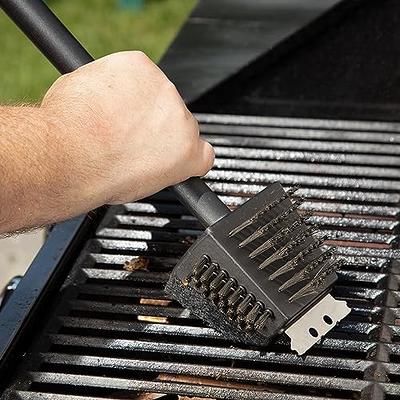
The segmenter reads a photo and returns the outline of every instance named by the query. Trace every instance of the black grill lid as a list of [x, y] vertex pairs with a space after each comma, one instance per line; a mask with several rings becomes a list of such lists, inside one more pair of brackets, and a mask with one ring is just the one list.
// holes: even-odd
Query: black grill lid
[[193, 105], [195, 111], [204, 112], [211, 110], [231, 114], [276, 115], [282, 116], [382, 120], [398, 120], [400, 111], [400, 81], [399, 77], [400, 59], [398, 40], [400, 30], [399, 3], [395, 0], [345, 0], [299, 34], [295, 35], [277, 46], [273, 51], [265, 53], [256, 61], [210, 91]]
[[[201, 96], [220, 82], [249, 64], [267, 51], [279, 48], [278, 54], [283, 50], [295, 47], [297, 41], [291, 46], [282, 46], [282, 41], [293, 36], [299, 38], [304, 36], [295, 33], [321, 15], [327, 10], [340, 2], [340, 0], [235, 0], [201, 0], [162, 60], [160, 65], [179, 89], [187, 102], [191, 102]], [[311, 29], [310, 33], [315, 33], [324, 28], [325, 22], [314, 24], [315, 28]], [[215, 109], [208, 108], [206, 112], [219, 112]]]

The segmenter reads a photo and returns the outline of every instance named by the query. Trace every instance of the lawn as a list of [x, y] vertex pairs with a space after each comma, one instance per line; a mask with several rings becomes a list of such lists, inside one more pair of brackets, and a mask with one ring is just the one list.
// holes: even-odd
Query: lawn
[[[145, 0], [145, 5], [143, 9], [139, 10], [126, 9], [119, 7], [119, 0], [48, 0], [47, 2], [59, 17], [79, 39], [95, 58], [116, 51], [132, 49], [139, 49], [145, 52], [155, 61], [159, 59], [195, 4], [195, 0]], [[0, 10], [0, 46], [1, 50], [0, 65], [0, 103], [30, 102], [38, 100], [58, 75], [55, 70], [4, 14]]]

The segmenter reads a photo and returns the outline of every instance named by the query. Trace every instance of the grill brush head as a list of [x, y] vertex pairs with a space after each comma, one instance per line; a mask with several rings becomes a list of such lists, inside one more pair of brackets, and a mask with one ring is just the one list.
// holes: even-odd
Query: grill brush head
[[334, 257], [334, 249], [323, 245], [324, 239], [316, 229], [307, 225], [297, 210], [302, 200], [293, 198], [294, 190], [285, 191], [279, 183], [274, 183], [240, 207], [209, 227], [188, 251], [174, 269], [165, 289], [171, 296], [230, 340], [261, 346], [268, 344], [276, 335], [284, 331], [291, 337], [291, 348], [301, 355], [305, 352], [349, 313], [350, 309], [344, 301], [338, 301], [328, 294], [330, 288], [337, 278], [336, 271], [342, 261]]

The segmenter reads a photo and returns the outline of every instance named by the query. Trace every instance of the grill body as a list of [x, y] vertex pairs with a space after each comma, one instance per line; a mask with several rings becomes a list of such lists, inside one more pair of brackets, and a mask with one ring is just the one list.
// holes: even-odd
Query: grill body
[[[379, 104], [342, 104], [340, 99], [322, 99], [325, 93], [320, 90], [310, 106], [295, 85], [289, 98], [271, 100], [270, 80], [287, 70], [279, 68], [279, 56], [285, 65], [297, 65], [284, 55], [296, 48], [298, 73], [312, 65], [299, 53], [308, 51], [302, 42], [338, 23], [342, 14], [363, 4], [375, 13], [377, 2], [352, 0], [342, 3], [330, 14], [301, 34], [284, 41], [283, 46], [275, 44], [324, 10], [321, 1], [229, 1], [229, 7], [217, 6], [213, 0], [204, 0], [199, 6], [166, 57], [163, 67], [182, 78], [181, 92], [190, 100], [225, 76], [234, 72], [264, 51], [255, 38], [258, 33], [265, 42], [264, 50], [273, 50], [194, 103], [193, 108], [214, 114], [198, 114], [202, 133], [216, 148], [216, 166], [204, 179], [233, 208], [277, 179], [287, 188], [298, 184], [305, 201], [301, 210], [314, 212], [311, 220], [329, 235], [346, 261], [334, 290], [335, 297], [347, 300], [353, 312], [319, 344], [301, 358], [292, 353], [284, 336], [265, 349], [234, 345], [206, 326], [164, 294], [163, 288], [174, 265], [201, 231], [199, 223], [166, 191], [139, 202], [111, 208], [58, 225], [0, 316], [0, 398], [25, 400], [164, 399], [252, 399], [315, 400], [326, 399], [393, 400], [400, 397], [399, 221], [400, 203], [400, 123], [347, 121], [357, 109], [357, 118], [373, 118], [368, 110], [379, 110], [372, 115], [382, 120], [395, 118], [398, 106]], [[313, 115], [314, 119], [245, 116], [240, 114], [268, 114], [273, 109], [279, 115]], [[395, 20], [395, 1], [382, 0], [379, 6]], [[263, 16], [275, 11], [281, 22], [265, 24]], [[366, 26], [359, 25], [353, 29], [361, 35]], [[196, 64], [196, 75], [190, 75], [190, 64]], [[207, 67], [211, 62], [218, 74], [211, 73]], [[217, 27], [222, 39], [213, 41]], [[376, 58], [384, 47], [375, 45]], [[238, 115], [216, 115], [230, 110]], [[325, 1], [326, 7], [334, 5], [336, 1]], [[201, 38], [197, 41], [187, 40], [188, 36]], [[388, 37], [375, 35], [378, 42]], [[232, 39], [242, 41], [237, 47]], [[384, 17], [372, 20], [383, 23]]]
[[[203, 135], [215, 145], [217, 155], [216, 166], [206, 177], [207, 182], [232, 207], [242, 203], [246, 198], [277, 179], [288, 186], [301, 182], [301, 194], [306, 200], [302, 209], [314, 211], [313, 221], [328, 233], [346, 260], [334, 291], [336, 297], [348, 300], [354, 311], [324, 341], [310, 350], [304, 359], [291, 353], [285, 336], [263, 350], [231, 344], [164, 295], [163, 287], [174, 264], [200, 232], [200, 225], [166, 192], [136, 203], [110, 208], [85, 246], [66, 280], [45, 326], [36, 337], [2, 399], [38, 399], [97, 398], [184, 398], [188, 396], [224, 399], [250, 399], [267, 398], [302, 399], [334, 398], [339, 399], [394, 399], [400, 396], [399, 291], [398, 238], [400, 125], [396, 124], [200, 115]], [[356, 165], [363, 165], [364, 174], [358, 174]]]

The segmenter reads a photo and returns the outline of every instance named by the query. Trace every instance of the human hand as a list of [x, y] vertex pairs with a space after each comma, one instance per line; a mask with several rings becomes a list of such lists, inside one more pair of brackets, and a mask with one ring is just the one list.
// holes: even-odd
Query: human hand
[[[85, 209], [91, 209], [105, 203], [117, 204], [142, 198], [193, 176], [203, 176], [213, 166], [214, 152], [210, 144], [200, 138], [197, 121], [187, 109], [175, 87], [149, 58], [141, 52], [120, 52], [101, 58], [59, 78], [49, 90], [42, 101], [41, 108], [49, 120], [50, 132], [56, 132], [55, 143], [60, 154], [62, 180], [66, 181], [64, 185], [70, 188], [71, 201], [85, 204]], [[65, 169], [69, 171], [66, 177]]]

